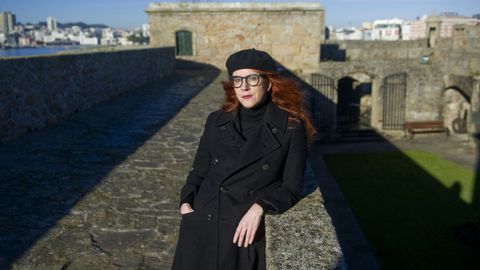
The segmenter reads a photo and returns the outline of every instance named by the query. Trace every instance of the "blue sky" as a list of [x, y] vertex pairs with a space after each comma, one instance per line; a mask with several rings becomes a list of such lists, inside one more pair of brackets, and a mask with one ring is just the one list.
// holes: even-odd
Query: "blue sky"
[[[83, 21], [87, 23], [100, 23], [115, 27], [132, 28], [139, 27], [148, 20], [145, 10], [150, 2], [160, 2], [149, 0], [0, 0], [0, 11], [10, 11], [17, 15], [17, 20], [23, 23], [45, 21], [47, 16], [53, 16], [60, 22], [70, 22]], [[448, 11], [457, 12], [462, 15], [470, 16], [480, 13], [480, 0], [330, 0], [318, 1], [304, 0], [298, 2], [318, 2], [326, 9], [326, 24], [338, 27], [358, 26], [364, 21], [372, 21], [376, 19], [383, 19], [397, 17], [408, 19], [414, 19], [425, 14], [438, 13]], [[296, 2], [290, 1], [270, 0], [265, 2]]]

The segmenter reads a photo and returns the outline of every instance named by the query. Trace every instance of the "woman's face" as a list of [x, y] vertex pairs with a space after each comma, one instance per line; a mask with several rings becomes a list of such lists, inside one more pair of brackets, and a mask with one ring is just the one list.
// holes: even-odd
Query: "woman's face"
[[267, 91], [269, 91], [271, 84], [265, 75], [263, 75], [256, 70], [252, 69], [240, 69], [233, 72], [231, 77], [231, 81], [236, 94], [236, 96], [240, 103], [246, 108], [251, 108], [263, 102], [266, 97]]

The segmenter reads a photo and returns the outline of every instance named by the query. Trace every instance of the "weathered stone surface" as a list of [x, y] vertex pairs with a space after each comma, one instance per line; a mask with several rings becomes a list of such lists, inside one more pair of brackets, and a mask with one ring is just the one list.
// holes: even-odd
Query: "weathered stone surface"
[[174, 69], [175, 56], [173, 48], [145, 48], [134, 50], [120, 50], [73, 52], [57, 55], [9, 58], [0, 59], [0, 141], [6, 141], [20, 136], [30, 131], [39, 130], [57, 123], [77, 112], [136, 88], [153, 82], [171, 74]]
[[267, 261], [268, 269], [274, 270], [289, 269], [347, 269], [340, 246], [332, 225], [331, 220], [323, 206], [321, 193], [317, 190], [300, 201], [297, 205], [281, 215], [267, 215], [265, 221], [268, 225], [266, 228], [267, 240]]
[[234, 52], [241, 49], [254, 48], [268, 51], [281, 64], [287, 65], [289, 69], [309, 74], [319, 67], [320, 54], [320, 44], [324, 39], [325, 26], [324, 9], [317, 3], [239, 3], [152, 3], [147, 10], [151, 31], [151, 43], [155, 46], [175, 46], [175, 32], [188, 29], [192, 34], [193, 56], [178, 56], [182, 58], [211, 64], [224, 69], [225, 57]]

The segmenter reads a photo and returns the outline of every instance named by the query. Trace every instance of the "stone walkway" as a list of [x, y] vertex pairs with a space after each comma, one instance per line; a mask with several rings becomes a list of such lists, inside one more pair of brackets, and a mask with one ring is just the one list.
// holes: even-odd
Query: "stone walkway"
[[[175, 76], [146, 88], [135, 90], [114, 100], [78, 114], [58, 126], [29, 135], [0, 147], [0, 249], [0, 269], [118, 269], [168, 269], [173, 252], [179, 220], [178, 205], [179, 190], [191, 165], [191, 161], [208, 112], [214, 110], [222, 95], [222, 91], [203, 91], [201, 98], [192, 98], [217, 77], [218, 71], [179, 71]], [[214, 87], [219, 88], [217, 79]]]
[[[210, 111], [217, 110], [224, 96], [219, 81], [227, 75], [216, 71], [178, 70], [175, 76], [145, 88], [132, 91], [116, 99], [75, 115], [58, 126], [34, 133], [0, 146], [0, 269], [169, 269], [177, 239], [180, 216], [178, 209], [179, 192], [189, 170], [206, 117]], [[292, 242], [290, 248], [278, 244], [277, 249], [294, 255], [286, 265], [304, 265], [298, 269], [344, 269], [344, 264], [340, 248], [328, 214], [322, 204], [321, 194], [316, 192], [284, 216], [270, 218], [272, 225], [270, 232], [278, 234], [277, 228], [295, 230], [298, 225], [283, 226], [282, 219], [305, 212], [307, 219], [296, 215], [296, 220], [305, 224], [294, 240], [310, 246], [308, 252], [291, 251], [298, 246]], [[320, 228], [313, 230], [319, 235], [311, 235], [312, 230], [308, 230], [308, 220]], [[278, 237], [284, 240], [288, 232], [283, 231]], [[283, 255], [277, 252], [276, 256], [281, 260]], [[305, 265], [322, 267], [310, 268]], [[309, 263], [304, 263], [308, 255]]]

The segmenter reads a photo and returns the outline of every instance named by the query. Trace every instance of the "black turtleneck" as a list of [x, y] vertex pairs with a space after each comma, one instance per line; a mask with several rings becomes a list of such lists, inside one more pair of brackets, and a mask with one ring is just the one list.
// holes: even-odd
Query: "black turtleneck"
[[270, 101], [270, 97], [269, 92], [267, 92], [265, 100], [261, 103], [251, 108], [245, 108], [240, 103], [239, 114], [241, 128], [241, 132], [244, 137], [248, 139], [250, 135], [254, 133], [255, 129], [261, 126], [266, 108]]

